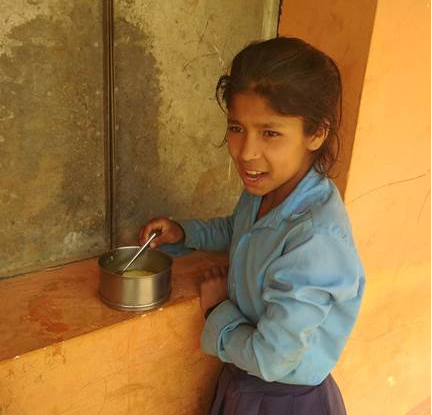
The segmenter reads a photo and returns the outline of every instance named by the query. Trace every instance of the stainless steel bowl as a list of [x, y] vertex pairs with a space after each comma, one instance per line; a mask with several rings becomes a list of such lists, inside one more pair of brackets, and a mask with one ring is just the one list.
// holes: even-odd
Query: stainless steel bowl
[[116, 309], [123, 310], [137, 311], [155, 308], [168, 299], [171, 291], [171, 272], [172, 258], [166, 254], [160, 251], [152, 249], [147, 250], [138, 257], [130, 268], [133, 270], [144, 270], [153, 272], [153, 275], [143, 276], [123, 276], [119, 274], [119, 270], [123, 268], [140, 247], [136, 246], [128, 246], [115, 249], [101, 256], [98, 261], [100, 273], [99, 290], [100, 299], [109, 306]]

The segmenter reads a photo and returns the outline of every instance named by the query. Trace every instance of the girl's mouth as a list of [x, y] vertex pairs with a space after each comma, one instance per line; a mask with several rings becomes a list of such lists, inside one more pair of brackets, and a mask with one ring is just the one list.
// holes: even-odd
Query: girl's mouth
[[247, 184], [253, 185], [258, 183], [265, 178], [268, 173], [254, 170], [248, 170], [242, 169], [242, 178], [244, 183]]

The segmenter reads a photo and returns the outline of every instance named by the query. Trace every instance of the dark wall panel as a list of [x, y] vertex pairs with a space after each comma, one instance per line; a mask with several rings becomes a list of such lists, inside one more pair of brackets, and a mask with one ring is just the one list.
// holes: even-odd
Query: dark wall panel
[[103, 80], [102, 2], [94, 0], [77, 0], [70, 2], [55, 0], [20, 2], [13, 0], [2, 0], [0, 11], [2, 23], [0, 30], [0, 276], [9, 276], [25, 270], [34, 269], [93, 255], [107, 249], [105, 225], [105, 190]]

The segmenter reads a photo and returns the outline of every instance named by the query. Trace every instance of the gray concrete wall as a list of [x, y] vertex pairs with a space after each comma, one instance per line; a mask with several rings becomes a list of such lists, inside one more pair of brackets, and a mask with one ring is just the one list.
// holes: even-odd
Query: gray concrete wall
[[115, 182], [116, 187], [114, 208], [115, 216], [114, 241], [116, 245], [135, 243], [139, 226], [153, 216], [168, 215], [176, 218], [197, 217], [203, 218], [230, 213], [241, 189], [235, 169], [230, 160], [225, 147], [218, 148], [225, 134], [225, 117], [214, 99], [214, 91], [219, 76], [225, 73], [234, 54], [251, 41], [275, 35], [276, 31], [279, 3], [275, 1], [251, 0], [182, 0], [170, 1], [148, 0], [120, 0], [115, 3], [115, 16], [116, 140], [117, 168]]
[[113, 246], [136, 243], [139, 226], [155, 215], [168, 215], [178, 218], [223, 215], [230, 213], [241, 189], [234, 169], [224, 147], [218, 148], [225, 132], [225, 118], [214, 98], [214, 89], [219, 76], [225, 72], [234, 54], [249, 42], [276, 34], [279, 2], [272, 0], [114, 0], [115, 135], [114, 146], [113, 205], [106, 191], [108, 160], [105, 152], [109, 144], [105, 125], [106, 113], [104, 103], [103, 2], [95, 0], [75, 0], [71, 2], [56, 0], [1, 0], [0, 5], [0, 194], [0, 278], [96, 255], [110, 248], [110, 210], [113, 214]]
[[29, 1], [1, 0], [0, 5], [0, 262], [0, 276], [8, 276], [27, 270], [90, 256], [106, 250], [108, 246], [105, 234], [105, 189], [103, 101], [102, 3], [95, 0], [76, 0], [69, 2], [58, 0], [35, 0]]

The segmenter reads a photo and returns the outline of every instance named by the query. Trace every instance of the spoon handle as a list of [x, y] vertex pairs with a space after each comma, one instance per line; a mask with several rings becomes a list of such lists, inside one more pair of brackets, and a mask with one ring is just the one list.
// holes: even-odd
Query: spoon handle
[[129, 267], [136, 259], [147, 247], [150, 243], [160, 232], [157, 231], [152, 234], [151, 234], [149, 238], [146, 242], [138, 251], [125, 267], [121, 270], [121, 273], [124, 273]]

